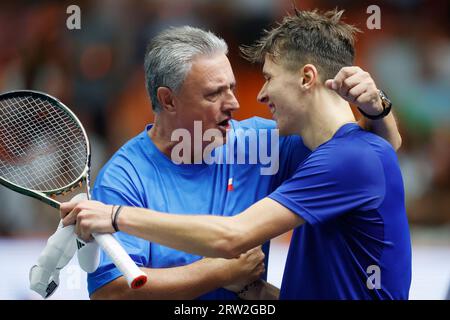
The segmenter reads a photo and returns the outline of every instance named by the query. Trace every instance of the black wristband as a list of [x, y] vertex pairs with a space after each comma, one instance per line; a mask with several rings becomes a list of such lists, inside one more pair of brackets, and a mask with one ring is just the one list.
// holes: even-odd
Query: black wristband
[[358, 107], [358, 109], [363, 116], [369, 119], [374, 120], [378, 120], [383, 118], [389, 114], [391, 110], [392, 106], [392, 105], [391, 101], [387, 98], [386, 94], [381, 90], [379, 90], [379, 94], [382, 104], [383, 110], [380, 114], [376, 115], [370, 115], [368, 114], [363, 111]]
[[373, 116], [368, 114], [363, 111], [358, 107], [358, 109], [363, 116], [371, 120], [378, 120], [383, 118], [388, 115], [391, 110], [391, 107], [385, 108], [383, 104], [383, 111], [378, 115]]
[[120, 231], [117, 224], [118, 218], [119, 215], [121, 210], [122, 210], [123, 206], [119, 206], [117, 210], [116, 210], [112, 221], [112, 225], [114, 229], [116, 232]]
[[111, 224], [113, 227], [114, 228], [113, 222], [114, 218], [114, 213], [116, 205], [112, 205], [111, 212], [111, 218], [110, 216], [111, 220]]

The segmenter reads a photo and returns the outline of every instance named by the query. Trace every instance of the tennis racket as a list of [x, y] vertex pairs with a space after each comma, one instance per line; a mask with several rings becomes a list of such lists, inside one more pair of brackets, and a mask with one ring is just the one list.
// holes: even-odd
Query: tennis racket
[[[90, 147], [88, 138], [82, 125], [73, 112], [57, 99], [45, 93], [34, 91], [21, 90], [8, 92], [0, 95], [0, 183], [17, 192], [40, 200], [56, 209], [60, 209], [60, 202], [55, 200], [55, 196], [65, 194], [84, 184], [89, 199], [90, 167]], [[129, 286], [134, 289], [142, 286], [146, 283], [147, 277], [137, 266], [123, 248], [111, 234], [92, 234], [96, 241], [108, 255], [127, 280]]]

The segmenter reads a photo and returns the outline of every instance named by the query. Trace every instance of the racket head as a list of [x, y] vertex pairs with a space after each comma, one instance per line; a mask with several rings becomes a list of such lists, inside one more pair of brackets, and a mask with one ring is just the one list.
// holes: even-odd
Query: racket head
[[86, 185], [89, 193], [90, 144], [86, 132], [81, 123], [74, 113], [58, 99], [43, 92], [27, 90], [18, 90], [4, 93], [0, 95], [0, 183], [18, 192], [46, 201], [45, 196], [51, 196], [65, 193], [74, 189], [87, 180]]

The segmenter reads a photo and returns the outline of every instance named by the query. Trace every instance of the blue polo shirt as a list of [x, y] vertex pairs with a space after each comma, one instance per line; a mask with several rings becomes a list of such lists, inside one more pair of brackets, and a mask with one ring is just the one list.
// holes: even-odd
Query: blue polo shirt
[[[222, 160], [209, 164], [176, 165], [167, 157], [159, 151], [147, 134], [150, 125], [140, 134], [121, 147], [99, 173], [92, 194], [93, 198], [108, 204], [119, 204], [153, 209], [158, 211], [185, 214], [235, 215], [241, 212], [276, 189], [282, 182], [292, 175], [299, 164], [310, 154], [310, 150], [305, 147], [300, 137], [296, 136], [274, 139], [269, 130], [275, 129], [275, 123], [271, 120], [255, 117], [239, 122], [231, 121], [232, 129], [228, 138], [227, 144], [214, 150], [213, 155]], [[123, 233], [119, 232], [114, 234], [138, 266], [152, 268], [167, 268], [190, 264], [202, 258]], [[90, 295], [100, 287], [122, 275], [106, 255], [102, 251], [100, 267], [94, 272], [88, 275], [88, 289]], [[205, 299], [236, 299], [235, 293], [223, 289], [217, 289], [201, 297]], [[279, 157], [276, 164], [270, 165], [267, 160], [271, 153], [278, 154], [279, 150]], [[261, 169], [274, 168], [273, 174], [262, 174]], [[266, 266], [269, 248], [267, 243], [263, 248], [266, 254]], [[250, 144], [251, 139], [257, 139], [258, 145]], [[261, 155], [261, 159], [254, 159], [255, 154]], [[232, 191], [228, 184], [232, 178]], [[227, 157], [235, 160], [226, 162]], [[230, 149], [234, 152], [226, 152]]]
[[321, 145], [300, 165], [292, 177], [283, 183], [270, 197], [304, 219], [305, 223], [294, 231], [289, 250], [281, 288], [280, 299], [408, 299], [411, 277], [411, 247], [409, 229], [405, 210], [403, 182], [396, 155], [389, 143], [374, 134], [364, 131], [355, 123], [343, 125], [335, 134], [332, 139]]

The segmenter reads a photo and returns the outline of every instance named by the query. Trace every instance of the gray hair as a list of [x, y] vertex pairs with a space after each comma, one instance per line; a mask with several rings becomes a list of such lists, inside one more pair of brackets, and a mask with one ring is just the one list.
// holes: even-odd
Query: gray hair
[[157, 97], [157, 89], [160, 87], [167, 87], [175, 91], [179, 90], [192, 66], [192, 62], [197, 55], [211, 55], [217, 53], [228, 54], [228, 47], [224, 40], [211, 32], [188, 26], [182, 27], [172, 27], [162, 32], [150, 41], [146, 51], [145, 60], [145, 75], [146, 87], [149, 94], [154, 112], [158, 113], [162, 109]]

